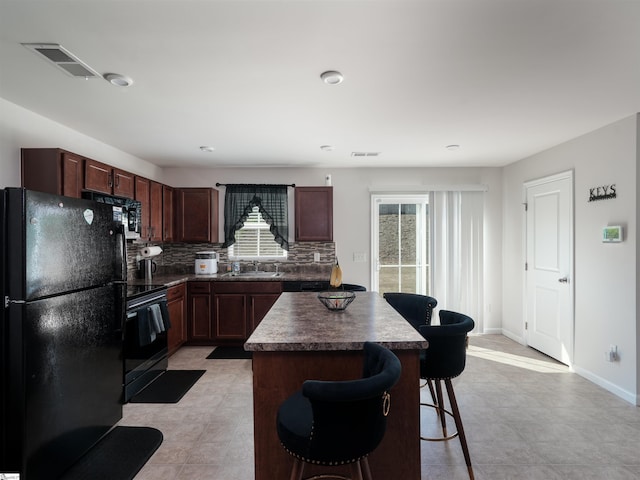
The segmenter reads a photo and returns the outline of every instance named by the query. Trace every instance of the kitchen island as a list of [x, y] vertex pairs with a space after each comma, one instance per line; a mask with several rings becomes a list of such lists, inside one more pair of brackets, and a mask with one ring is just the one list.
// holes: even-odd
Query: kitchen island
[[[330, 312], [318, 301], [316, 293], [283, 293], [245, 344], [245, 349], [253, 352], [254, 435], [255, 480], [288, 479], [293, 461], [280, 444], [276, 430], [276, 412], [281, 403], [308, 379], [329, 380], [348, 380], [362, 377], [362, 349], [365, 341], [376, 342], [393, 350], [402, 363], [402, 376], [391, 392], [391, 411], [388, 418], [387, 432], [380, 446], [369, 456], [373, 478], [387, 479], [420, 480], [419, 350], [428, 347], [426, 340], [414, 329], [376, 292], [358, 292], [352, 304], [344, 312]], [[306, 472], [310, 475], [328, 471], [326, 467], [307, 466]], [[333, 472], [347, 472], [339, 469]]]

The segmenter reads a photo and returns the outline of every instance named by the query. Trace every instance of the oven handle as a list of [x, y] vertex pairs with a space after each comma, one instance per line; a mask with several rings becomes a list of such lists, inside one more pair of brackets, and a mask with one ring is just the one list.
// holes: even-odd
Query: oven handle
[[167, 298], [166, 293], [162, 293], [153, 297], [149, 297], [142, 299], [137, 303], [134, 302], [127, 306], [128, 311], [144, 306], [148, 304], [158, 303], [158, 301], [166, 300]]

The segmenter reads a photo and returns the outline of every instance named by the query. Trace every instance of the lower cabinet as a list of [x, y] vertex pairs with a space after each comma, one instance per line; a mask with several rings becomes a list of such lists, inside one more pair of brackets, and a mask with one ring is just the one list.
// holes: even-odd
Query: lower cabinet
[[187, 340], [189, 344], [198, 345], [241, 345], [251, 334], [279, 297], [282, 291], [282, 282], [249, 282], [219, 281], [215, 282], [199, 281], [188, 282], [187, 302], [188, 306], [188, 319]]
[[186, 289], [186, 284], [181, 284], [167, 289], [167, 305], [171, 326], [167, 333], [168, 341], [168, 352], [170, 356], [176, 351], [186, 342], [187, 338]]
[[243, 343], [250, 335], [279, 297], [282, 290], [282, 282], [215, 282], [214, 287], [214, 339], [216, 343]]
[[187, 293], [187, 313], [188, 322], [187, 335], [187, 339], [190, 344], [212, 344], [213, 337], [212, 304], [212, 282], [199, 281], [188, 282]]

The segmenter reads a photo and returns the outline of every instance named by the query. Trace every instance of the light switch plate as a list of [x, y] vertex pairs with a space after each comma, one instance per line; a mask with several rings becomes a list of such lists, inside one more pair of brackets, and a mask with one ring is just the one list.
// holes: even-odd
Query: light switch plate
[[318, 252], [314, 252], [314, 262], [319, 262], [320, 260], [320, 253]]
[[364, 252], [354, 252], [353, 255], [353, 261], [362, 263], [366, 262], [366, 253]]

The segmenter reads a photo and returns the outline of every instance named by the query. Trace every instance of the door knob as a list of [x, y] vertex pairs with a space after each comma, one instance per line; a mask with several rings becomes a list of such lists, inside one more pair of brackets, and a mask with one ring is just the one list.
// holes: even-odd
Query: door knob
[[565, 277], [558, 279], [558, 282], [563, 283], [569, 283], [569, 281], [568, 277], [565, 276]]

